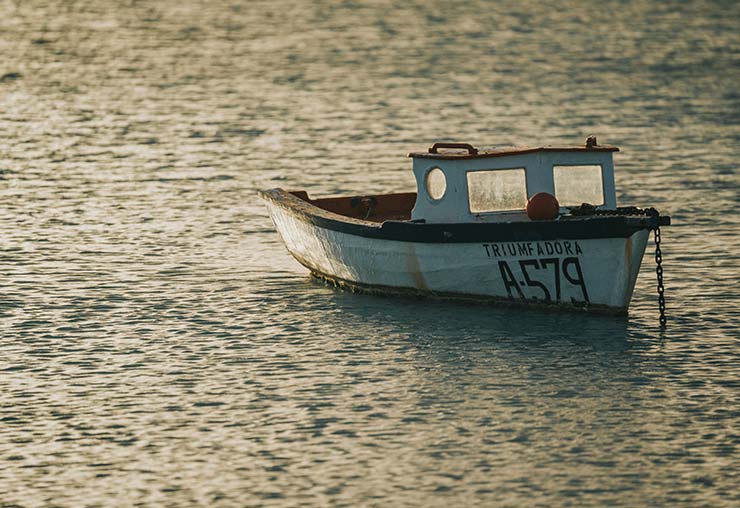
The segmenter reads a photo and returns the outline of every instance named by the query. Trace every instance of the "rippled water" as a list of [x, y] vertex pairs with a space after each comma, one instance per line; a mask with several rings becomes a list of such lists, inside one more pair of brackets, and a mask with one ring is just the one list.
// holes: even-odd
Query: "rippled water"
[[[325, 506], [738, 506], [740, 265], [738, 147], [740, 140], [740, 10], [736, 2], [464, 2], [376, 2], [12, 1], [0, 1], [0, 443], [0, 506]], [[616, 159], [620, 204], [652, 205], [672, 215], [675, 226], [663, 230], [669, 329], [658, 331], [653, 266], [646, 258], [628, 319], [550, 314], [339, 293], [311, 280], [285, 251], [254, 192], [265, 187], [305, 188], [315, 196], [412, 190], [413, 180], [406, 152], [450, 139], [482, 145], [579, 143], [590, 133], [623, 149]]]

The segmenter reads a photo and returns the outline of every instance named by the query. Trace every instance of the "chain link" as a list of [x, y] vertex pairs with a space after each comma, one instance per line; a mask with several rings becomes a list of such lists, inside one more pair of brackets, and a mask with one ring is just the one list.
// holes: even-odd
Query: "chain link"
[[663, 279], [662, 255], [661, 246], [661, 235], [659, 223], [660, 213], [653, 207], [644, 209], [636, 207], [620, 207], [614, 210], [599, 210], [595, 207], [587, 204], [582, 205], [571, 209], [571, 214], [576, 216], [583, 215], [612, 216], [627, 216], [631, 215], [644, 216], [648, 216], [654, 218], [654, 222], [650, 227], [654, 232], [656, 272], [659, 313], [660, 328], [666, 328], [667, 318], [666, 319], [665, 291]]

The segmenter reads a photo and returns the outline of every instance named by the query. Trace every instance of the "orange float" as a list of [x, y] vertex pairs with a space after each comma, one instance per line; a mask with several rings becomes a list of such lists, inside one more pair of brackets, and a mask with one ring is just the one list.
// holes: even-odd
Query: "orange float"
[[539, 192], [530, 198], [527, 203], [526, 210], [527, 216], [532, 220], [551, 220], [557, 218], [559, 214], [559, 203], [556, 197], [546, 192]]

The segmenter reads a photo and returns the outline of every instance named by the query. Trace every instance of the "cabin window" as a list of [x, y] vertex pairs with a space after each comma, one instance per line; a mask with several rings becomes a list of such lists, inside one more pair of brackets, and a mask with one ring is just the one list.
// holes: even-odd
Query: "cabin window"
[[597, 206], [604, 204], [602, 169], [601, 165], [558, 165], [553, 167], [555, 194], [561, 206], [576, 206], [587, 203]]
[[446, 178], [444, 172], [439, 168], [436, 167], [427, 172], [426, 179], [426, 187], [429, 197], [435, 201], [441, 199], [444, 195], [446, 191]]
[[526, 180], [524, 167], [507, 169], [476, 171], [467, 173], [468, 193], [470, 209], [471, 213], [478, 213], [521, 209], [525, 208], [527, 201]]

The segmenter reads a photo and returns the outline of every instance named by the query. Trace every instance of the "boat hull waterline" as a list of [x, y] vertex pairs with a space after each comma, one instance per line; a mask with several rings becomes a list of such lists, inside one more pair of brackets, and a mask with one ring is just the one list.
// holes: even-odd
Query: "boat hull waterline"
[[[584, 311], [606, 314], [626, 315], [649, 236], [649, 226], [644, 219], [627, 221], [626, 217], [605, 217], [572, 226], [566, 223], [535, 224], [529, 231], [518, 228], [515, 235], [506, 235], [503, 226], [492, 230], [490, 224], [468, 224], [458, 232], [453, 224], [447, 225], [436, 242], [434, 230], [424, 225], [377, 223], [344, 217], [323, 210], [280, 189], [261, 193], [273, 222], [291, 255], [315, 276], [339, 286], [363, 292], [491, 302], [509, 305]], [[399, 226], [409, 231], [426, 231], [422, 234], [398, 233]]]

